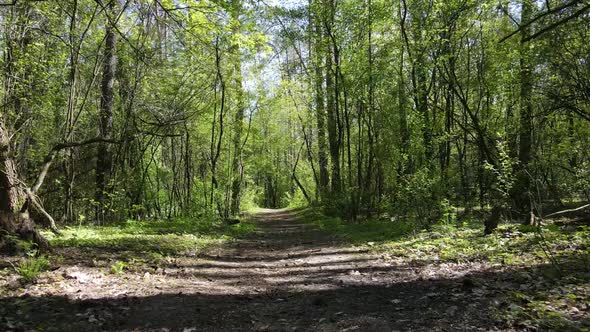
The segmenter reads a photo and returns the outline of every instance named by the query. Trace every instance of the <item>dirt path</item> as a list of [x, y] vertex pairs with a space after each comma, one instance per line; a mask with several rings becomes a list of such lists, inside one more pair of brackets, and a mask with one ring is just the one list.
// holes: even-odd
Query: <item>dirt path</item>
[[228, 247], [194, 257], [177, 257], [163, 268], [129, 272], [121, 275], [108, 275], [93, 266], [64, 267], [48, 276], [46, 282], [29, 288], [17, 297], [0, 297], [0, 318], [0, 331], [7, 330], [106, 331], [418, 331], [494, 330], [494, 324], [487, 314], [488, 304], [463, 285], [463, 276], [478, 267], [455, 265], [451, 271], [443, 266], [414, 266], [371, 253], [364, 249], [339, 245], [329, 235], [302, 223], [293, 212], [282, 210], [269, 210], [258, 213], [259, 228], [255, 234]]

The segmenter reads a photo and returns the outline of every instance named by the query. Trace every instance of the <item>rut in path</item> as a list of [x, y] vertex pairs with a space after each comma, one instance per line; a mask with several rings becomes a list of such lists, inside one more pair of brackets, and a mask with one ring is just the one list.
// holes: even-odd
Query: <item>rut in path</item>
[[490, 330], [494, 326], [487, 314], [488, 303], [461, 288], [461, 278], [467, 271], [458, 271], [442, 276], [434, 271], [432, 266], [418, 265], [383, 257], [367, 250], [338, 243], [330, 235], [302, 222], [294, 210], [267, 210], [256, 215], [259, 228], [254, 234], [227, 247], [195, 257], [177, 257], [158, 273], [138, 271], [118, 276], [106, 276], [87, 266], [82, 271], [89, 278], [85, 281], [67, 279], [59, 282], [59, 292], [38, 291], [25, 299], [15, 298], [0, 299], [0, 306], [14, 306], [17, 301], [23, 301], [36, 310], [26, 317], [32, 327], [42, 324], [58, 331], [393, 331], [421, 331]]

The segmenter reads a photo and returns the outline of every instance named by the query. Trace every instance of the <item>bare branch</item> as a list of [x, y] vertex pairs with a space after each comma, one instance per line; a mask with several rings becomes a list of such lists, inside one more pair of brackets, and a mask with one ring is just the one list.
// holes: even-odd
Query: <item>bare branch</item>
[[577, 208], [564, 210], [549, 214], [543, 218], [548, 218], [554, 216], [560, 215], [565, 213], [574, 212], [590, 207], [590, 204], [587, 204]]
[[[542, 18], [568, 8], [576, 5], [582, 2], [581, 0], [573, 0], [573, 1], [566, 3], [562, 5], [546, 11], [538, 15], [532, 19], [528, 22], [522, 24], [515, 30], [501, 39], [500, 38], [499, 44], [510, 38], [518, 33], [524, 28], [529, 26]], [[590, 7], [590, 6], [585, 6], [578, 15], [575, 14], [569, 17], [564, 20], [559, 21], [555, 23], [550, 26], [557, 24], [555, 27], [551, 28], [552, 29], [564, 23], [569, 20], [582, 14], [586, 10]], [[548, 27], [523, 40], [525, 42], [530, 40], [543, 33], [548, 31]]]
[[[25, 188], [25, 192], [27, 196], [27, 201], [31, 203], [36, 209], [48, 219], [49, 223], [49, 227], [52, 232], [57, 235], [61, 235], [61, 233], [57, 227], [55, 221], [51, 215], [46, 211], [38, 200], [38, 199], [34, 194], [29, 188]], [[23, 209], [26, 209], [24, 205]]]
[[582, 8], [571, 15], [548, 26], [544, 28], [532, 35], [524, 39], [523, 38], [523, 42], [526, 42], [536, 38], [547, 32], [548, 32], [558, 27], [563, 24], [567, 23], [567, 22], [580, 16], [586, 12], [590, 10], [590, 5], [587, 5]]

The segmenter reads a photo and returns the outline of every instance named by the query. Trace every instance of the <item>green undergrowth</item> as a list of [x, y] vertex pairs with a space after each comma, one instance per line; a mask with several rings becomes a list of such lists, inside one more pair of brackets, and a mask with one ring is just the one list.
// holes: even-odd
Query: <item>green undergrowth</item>
[[[516, 224], [503, 224], [492, 235], [484, 236], [482, 221], [459, 221], [452, 223], [430, 225], [427, 229], [413, 226], [412, 222], [401, 220], [370, 220], [355, 224], [336, 218], [326, 217], [316, 211], [299, 211], [301, 218], [332, 234], [347, 244], [364, 246], [377, 253], [401, 263], [442, 271], [440, 277], [445, 278], [444, 270], [452, 269], [453, 264], [482, 263], [486, 270], [474, 271], [471, 280], [477, 280], [475, 295], [490, 298], [503, 294], [504, 300], [492, 309], [499, 319], [512, 328], [535, 331], [590, 331], [590, 319], [588, 313], [590, 306], [590, 226], [570, 224], [565, 219], [539, 227], [524, 226]], [[433, 265], [447, 263], [438, 270]]]
[[393, 222], [388, 222], [372, 219], [367, 220], [360, 223], [352, 223], [337, 217], [328, 217], [318, 212], [311, 210], [302, 210], [298, 212], [300, 217], [308, 222], [313, 224], [319, 228], [332, 234], [345, 241], [355, 244], [361, 244], [369, 242], [382, 242], [399, 239], [411, 234], [415, 231], [415, 226], [408, 222], [403, 221]]
[[513, 323], [511, 325], [524, 329], [539, 331], [590, 331], [590, 319], [588, 315], [590, 292], [590, 277], [568, 276], [550, 284], [539, 281], [533, 282], [531, 286], [525, 284], [522, 290], [509, 292], [511, 304], [504, 310], [499, 312], [499, 316]]
[[367, 245], [378, 251], [384, 251], [393, 256], [411, 261], [433, 262], [431, 261], [452, 262], [486, 261], [511, 265], [554, 263], [573, 258], [590, 263], [590, 226], [582, 225], [568, 225], [567, 222], [559, 226], [552, 224], [541, 227], [524, 226], [515, 224], [503, 224], [491, 235], [483, 236], [483, 223], [475, 220], [433, 224], [426, 227], [417, 227], [414, 222], [393, 218], [382, 220], [373, 219], [355, 223], [348, 222], [336, 217], [327, 217], [316, 211], [302, 210], [297, 212], [302, 219], [332, 234], [344, 242], [356, 245]]
[[179, 219], [171, 221], [138, 221], [130, 220], [121, 224], [105, 226], [83, 226], [67, 227], [62, 230], [63, 235], [57, 236], [51, 233], [45, 233], [51, 245], [58, 248], [75, 247], [89, 249], [124, 250], [139, 253], [151, 253], [157, 255], [180, 255], [189, 253], [193, 254], [199, 250], [224, 243], [243, 236], [253, 231], [256, 226], [249, 220], [243, 220], [237, 225], [228, 225], [219, 221], [184, 219]]
[[16, 271], [20, 275], [22, 283], [29, 283], [34, 282], [39, 275], [43, 272], [49, 269], [50, 263], [48, 259], [43, 256], [38, 257], [30, 257], [25, 259], [19, 263], [16, 267]]
[[541, 228], [507, 224], [500, 226], [496, 232], [487, 236], [482, 236], [483, 228], [468, 226], [462, 226], [458, 227], [453, 225], [435, 226], [429, 231], [421, 231], [415, 234], [396, 240], [382, 242], [381, 247], [392, 255], [412, 260], [427, 261], [460, 262], [483, 261], [513, 266], [525, 266], [533, 264], [560, 264], [572, 259], [585, 261], [590, 264], [590, 228], [586, 226], [581, 226], [574, 229], [570, 229], [554, 226]]

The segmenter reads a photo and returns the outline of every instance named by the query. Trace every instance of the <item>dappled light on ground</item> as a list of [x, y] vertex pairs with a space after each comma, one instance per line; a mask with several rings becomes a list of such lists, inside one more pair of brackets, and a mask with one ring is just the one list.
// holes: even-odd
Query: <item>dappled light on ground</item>
[[[541, 290], [550, 294], [588, 291], [587, 283], [566, 278], [531, 280], [552, 267], [509, 268], [483, 261], [433, 263], [428, 261], [406, 260], [366, 246], [351, 246], [302, 220], [296, 211], [263, 211], [257, 215], [258, 229], [246, 237], [216, 248], [189, 255], [183, 254], [165, 257], [158, 261], [141, 260], [141, 252], [135, 252], [120, 273], [107, 272], [105, 264], [79, 264], [65, 258], [57, 270], [45, 273], [35, 285], [9, 291], [0, 298], [0, 326], [2, 330], [39, 328], [48, 331], [174, 331], [194, 328], [193, 331], [340, 331], [344, 330], [373, 331], [393, 331], [506, 330], [527, 328], [526, 322], [515, 325], [500, 312], [507, 311], [517, 317]], [[548, 325], [582, 327], [588, 316], [579, 308], [578, 314], [572, 313], [570, 325]], [[520, 300], [511, 297], [513, 290], [522, 295]], [[71, 249], [59, 249], [63, 255], [69, 255]], [[108, 250], [96, 260], [112, 253]]]

